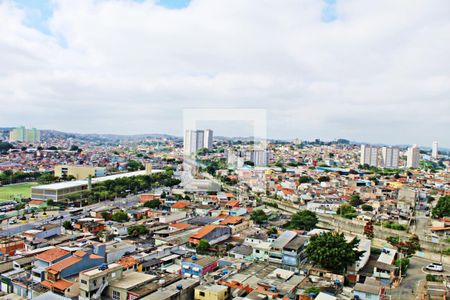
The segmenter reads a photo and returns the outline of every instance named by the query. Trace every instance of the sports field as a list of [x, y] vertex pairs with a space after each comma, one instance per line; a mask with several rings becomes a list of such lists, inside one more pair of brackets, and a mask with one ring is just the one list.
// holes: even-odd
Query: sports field
[[22, 184], [17, 184], [1, 186], [0, 189], [0, 201], [10, 200], [14, 199], [18, 197], [27, 198], [31, 196], [31, 187], [37, 185], [37, 183], [20, 183]]

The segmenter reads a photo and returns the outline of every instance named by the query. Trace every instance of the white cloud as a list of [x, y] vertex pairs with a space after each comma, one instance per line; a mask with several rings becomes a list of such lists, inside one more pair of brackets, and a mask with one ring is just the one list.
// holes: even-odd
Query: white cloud
[[[342, 137], [371, 142], [430, 144], [434, 139], [450, 147], [450, 57], [450, 18], [450, 4], [447, 0], [399, 1], [340, 1], [336, 4], [337, 20], [327, 23], [322, 22], [323, 1], [291, 0], [280, 1], [242, 0], [193, 0], [188, 9], [168, 10], [149, 1], [138, 3], [132, 1], [54, 0], [55, 9], [48, 25], [55, 38], [23, 25], [26, 14], [8, 1], [0, 2], [0, 102], [0, 125], [27, 125], [71, 131], [129, 133], [162, 132], [180, 134], [182, 108], [211, 107], [267, 108], [269, 113], [269, 135], [275, 137], [330, 138]], [[65, 48], [58, 44], [61, 36], [65, 42]], [[240, 133], [221, 131], [225, 134], [236, 135]]]

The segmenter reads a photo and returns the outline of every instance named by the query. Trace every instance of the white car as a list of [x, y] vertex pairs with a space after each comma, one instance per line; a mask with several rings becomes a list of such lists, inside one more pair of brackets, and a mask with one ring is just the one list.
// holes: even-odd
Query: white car
[[17, 220], [15, 219], [10, 219], [8, 222], [9, 225], [16, 224], [17, 222]]
[[443, 272], [444, 270], [444, 269], [441, 263], [432, 263], [426, 266], [427, 271], [428, 270], [438, 272]]

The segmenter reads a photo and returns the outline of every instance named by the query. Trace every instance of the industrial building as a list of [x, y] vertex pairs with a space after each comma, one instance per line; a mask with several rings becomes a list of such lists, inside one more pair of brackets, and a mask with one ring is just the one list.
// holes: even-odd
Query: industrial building
[[[89, 180], [77, 180], [73, 181], [69, 181], [50, 184], [43, 185], [32, 187], [31, 195], [31, 199], [36, 200], [47, 200], [51, 199], [55, 201], [60, 200], [64, 198], [69, 194], [83, 191], [88, 189], [89, 184]], [[152, 170], [151, 167], [146, 167], [146, 170], [124, 173], [100, 177], [90, 179], [93, 186], [97, 183], [126, 177], [130, 177], [148, 175], [154, 173], [163, 172], [160, 170]]]

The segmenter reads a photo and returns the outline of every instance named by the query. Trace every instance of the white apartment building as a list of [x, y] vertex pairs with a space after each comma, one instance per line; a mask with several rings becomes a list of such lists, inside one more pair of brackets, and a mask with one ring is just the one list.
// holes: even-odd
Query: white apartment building
[[378, 166], [378, 148], [373, 146], [369, 145], [362, 144], [361, 147], [360, 164], [363, 165], [368, 164], [366, 165], [373, 166]]
[[190, 155], [196, 153], [199, 149], [203, 148], [212, 149], [213, 131], [209, 129], [204, 130], [186, 130], [184, 138], [184, 155]]
[[407, 162], [406, 167], [409, 168], [417, 168], [419, 165], [420, 155], [420, 151], [418, 146], [416, 145], [412, 145], [414, 146], [409, 147], [407, 151]]
[[438, 157], [438, 142], [436, 141], [435, 140], [432, 144], [432, 151], [431, 156], [433, 159], [437, 159]]
[[383, 147], [382, 150], [382, 166], [385, 168], [398, 168], [399, 164], [399, 148], [397, 147]]

